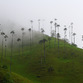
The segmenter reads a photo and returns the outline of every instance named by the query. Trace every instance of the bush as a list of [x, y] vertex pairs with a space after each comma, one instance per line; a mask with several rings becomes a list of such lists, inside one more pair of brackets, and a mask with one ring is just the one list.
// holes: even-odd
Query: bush
[[54, 69], [51, 65], [48, 69], [48, 72], [50, 72], [54, 71]]
[[2, 68], [7, 69], [8, 69], [7, 65], [3, 65]]
[[77, 45], [73, 43], [71, 44], [76, 47], [77, 47]]
[[4, 68], [0, 68], [0, 83], [14, 83], [10, 74], [8, 71], [9, 70], [4, 70], [8, 67], [5, 66], [1, 66]]

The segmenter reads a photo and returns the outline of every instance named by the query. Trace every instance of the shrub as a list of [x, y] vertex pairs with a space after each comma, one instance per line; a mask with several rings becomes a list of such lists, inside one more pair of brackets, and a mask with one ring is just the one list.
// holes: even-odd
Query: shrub
[[7, 69], [8, 69], [7, 65], [3, 65], [2, 68]]
[[48, 72], [50, 72], [54, 71], [54, 69], [51, 65], [48, 69]]

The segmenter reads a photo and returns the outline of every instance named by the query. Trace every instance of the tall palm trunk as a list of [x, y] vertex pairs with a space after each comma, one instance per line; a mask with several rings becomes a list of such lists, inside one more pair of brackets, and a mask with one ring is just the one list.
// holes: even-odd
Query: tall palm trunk
[[31, 28], [27, 29], [29, 30], [29, 36], [30, 34], [29, 39], [29, 43], [30, 49], [31, 51]]
[[11, 50], [10, 61], [10, 74], [11, 72], [11, 68], [12, 62], [13, 50], [13, 36], [15, 32], [13, 31], [11, 31], [10, 34], [12, 35], [11, 46]]
[[43, 42], [44, 46], [44, 63], [46, 63], [46, 59], [45, 50], [45, 41], [43, 39], [44, 44]]
[[18, 52], [20, 56], [20, 43], [21, 39], [19, 38], [17, 39], [18, 45]]
[[19, 43], [19, 49], [18, 50], [20, 56], [20, 41]]
[[49, 40], [49, 49], [51, 47], [50, 44], [50, 37]]
[[23, 54], [23, 32], [22, 34], [22, 56]]
[[40, 32], [40, 18], [38, 21], [38, 28], [39, 30], [38, 31]]
[[73, 23], [71, 23], [71, 43], [72, 45], [72, 41], [73, 31]]
[[57, 25], [58, 31], [58, 51], [59, 49], [59, 35], [60, 37], [59, 33], [59, 29], [60, 25]]
[[31, 19], [30, 23], [31, 21], [31, 34], [32, 46], [33, 44], [33, 21]]
[[6, 43], [6, 38], [5, 41], [5, 59], [6, 57], [6, 46], [7, 48]]
[[74, 37], [74, 45], [75, 43], [75, 35]]
[[1, 63], [2, 65], [3, 57], [3, 36], [6, 34], [3, 32], [1, 32], [2, 38], [2, 52], [1, 59]]
[[1, 65], [3, 61], [3, 36], [2, 39], [2, 50], [1, 61]]
[[24, 29], [25, 28], [21, 28], [22, 32], [22, 56], [23, 54], [23, 41], [24, 39], [23, 40], [24, 35], [24, 31], [23, 33]]
[[11, 46], [11, 51], [10, 62], [10, 74], [11, 72], [11, 68], [12, 62], [13, 50], [13, 35], [12, 33], [12, 37]]
[[54, 47], [56, 47], [56, 29], [57, 23], [55, 23], [55, 40]]

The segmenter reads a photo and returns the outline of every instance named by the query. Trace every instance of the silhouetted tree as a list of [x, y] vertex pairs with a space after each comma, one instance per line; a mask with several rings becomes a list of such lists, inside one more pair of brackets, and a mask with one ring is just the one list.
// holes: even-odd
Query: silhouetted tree
[[[43, 44], [43, 40], [40, 40], [39, 43], [41, 46]], [[42, 64], [42, 50], [41, 51], [41, 66]], [[40, 48], [42, 49], [42, 47]]]
[[71, 39], [70, 38], [71, 37], [70, 34], [71, 36], [70, 31], [70, 26], [67, 28], [69, 28], [69, 44]]
[[56, 31], [52, 30], [52, 37], [55, 37], [55, 32]]
[[[83, 40], [83, 34], [82, 36], [82, 42]], [[83, 48], [83, 47], [82, 46], [82, 48]]]
[[44, 53], [44, 63], [46, 63], [46, 58], [45, 49], [45, 45], [46, 39], [44, 39], [44, 32], [45, 32], [43, 28], [41, 28], [41, 32], [43, 33], [43, 41]]
[[5, 40], [5, 58], [6, 56], [6, 49], [7, 45], [6, 44], [8, 36], [6, 35], [4, 36]]
[[59, 48], [59, 37], [60, 39], [59, 29], [60, 25], [57, 25], [58, 31], [57, 37], [58, 39], [58, 50]]
[[30, 50], [31, 48], [31, 28], [27, 29], [29, 30], [30, 36]]
[[40, 33], [40, 19], [38, 19], [38, 27]]
[[53, 21], [50, 21], [51, 27], [51, 38], [52, 36], [52, 25]]
[[45, 51], [46, 53], [45, 48], [45, 42], [48, 40], [44, 39], [43, 39], [44, 51], [44, 63], [46, 63], [46, 56]]
[[44, 32], [45, 32], [43, 28], [41, 28], [41, 31], [43, 35], [43, 40], [44, 38]]
[[76, 33], [73, 33], [74, 41], [74, 45], [75, 43], [75, 37]]
[[32, 31], [31, 35], [32, 45], [33, 43], [33, 20], [30, 20], [31, 24], [31, 31]]
[[19, 52], [18, 52], [20, 56], [20, 43], [21, 39], [19, 38], [18, 37], [17, 41], [19, 44]]
[[54, 42], [55, 45], [53, 46], [56, 46], [56, 31], [57, 23], [53, 24], [55, 25], [55, 44]]
[[3, 40], [5, 33], [3, 32], [1, 32], [2, 38], [2, 52], [1, 59], [1, 63], [2, 65], [3, 57]]
[[66, 33], [67, 29], [65, 24], [64, 28], [65, 26], [64, 31], [64, 46], [65, 48], [66, 36], [67, 36]]
[[21, 28], [22, 32], [22, 54], [23, 56], [23, 51], [24, 43], [23, 45], [24, 41], [23, 43], [24, 33], [24, 28]]
[[73, 21], [71, 24], [71, 43], [72, 45], [72, 41], [73, 31]]
[[16, 32], [12, 31], [9, 33], [12, 35], [11, 46], [11, 51], [10, 62], [10, 74], [11, 72], [11, 68], [12, 62], [13, 50], [13, 37], [15, 33]]

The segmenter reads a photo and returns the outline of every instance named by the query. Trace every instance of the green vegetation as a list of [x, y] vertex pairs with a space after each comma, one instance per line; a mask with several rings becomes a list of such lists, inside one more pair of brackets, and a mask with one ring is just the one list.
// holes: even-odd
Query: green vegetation
[[12, 72], [10, 75], [10, 73], [7, 69], [7, 66], [6, 65], [2, 65], [4, 66], [0, 67], [0, 83], [33, 83], [31, 81], [17, 74]]
[[[11, 74], [7, 71], [10, 69], [10, 57], [11, 51], [10, 49], [12, 48], [8, 48], [6, 53], [7, 57], [5, 58], [4, 56], [2, 62], [3, 64], [8, 66], [8, 70], [1, 68], [0, 67], [0, 72], [4, 73], [3, 74], [2, 76], [0, 73], [0, 81], [1, 79], [1, 78], [6, 77], [11, 79], [8, 79], [13, 81], [10, 83], [13, 83], [14, 80], [14, 83], [32, 83], [30, 82], [35, 83], [83, 83], [83, 50], [79, 48], [76, 47], [76, 46], [68, 44], [69, 43], [65, 42], [65, 49], [64, 46], [64, 41], [59, 39], [59, 49], [58, 46], [58, 41], [56, 38], [56, 46], [54, 46], [55, 42], [54, 44], [55, 39], [53, 38], [51, 38], [50, 43], [50, 48], [49, 45], [49, 41], [46, 41], [45, 44], [46, 63], [44, 63], [44, 50], [43, 43], [41, 44], [31, 45], [31, 47], [29, 46], [24, 46], [23, 49], [24, 55], [22, 55], [22, 51], [20, 52], [20, 56], [19, 54], [19, 50], [18, 52], [19, 47], [15, 47], [13, 48], [13, 52], [11, 68], [12, 73], [10, 77], [8, 77]], [[42, 56], [42, 64], [41, 61], [41, 54]], [[46, 39], [48, 40], [48, 38], [46, 35]], [[4, 51], [3, 53], [3, 56], [5, 55]], [[21, 47], [20, 50], [22, 50]], [[29, 81], [30, 80], [32, 81]]]

